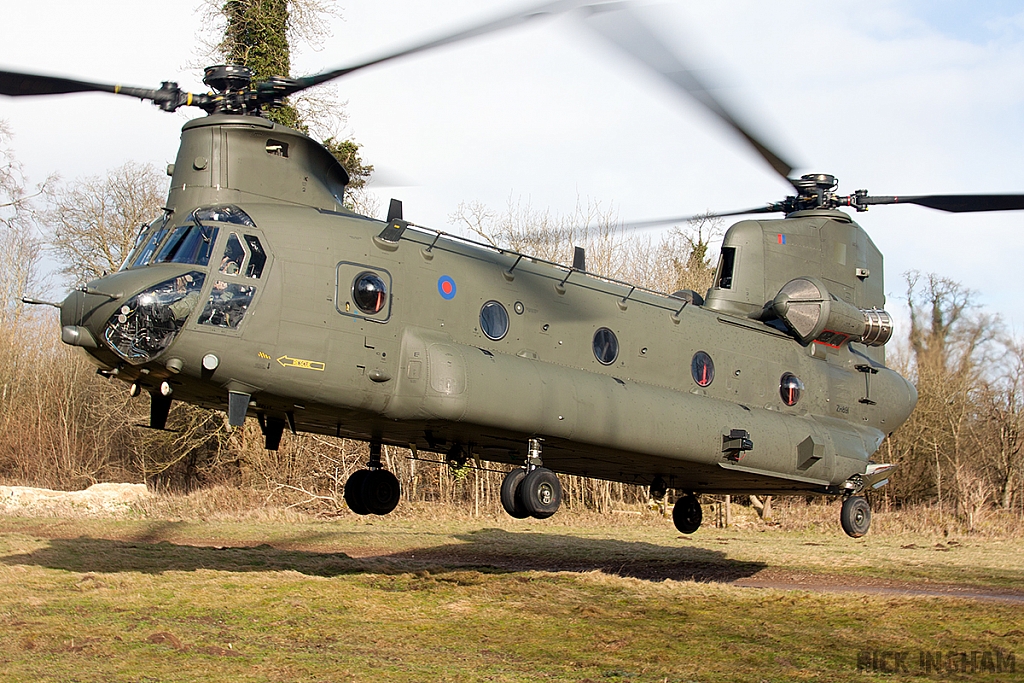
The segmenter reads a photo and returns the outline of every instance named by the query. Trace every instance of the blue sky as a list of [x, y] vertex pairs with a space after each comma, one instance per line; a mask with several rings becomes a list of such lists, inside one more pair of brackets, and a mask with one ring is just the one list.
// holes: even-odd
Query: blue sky
[[[592, 200], [615, 209], [624, 220], [753, 206], [783, 198], [789, 189], [728, 130], [605, 46], [565, 17], [466, 43], [424, 56], [367, 70], [344, 80], [336, 89], [349, 117], [337, 132], [356, 136], [369, 162], [409, 181], [407, 187], [380, 188], [382, 208], [392, 195], [404, 200], [407, 219], [444, 230], [459, 201], [480, 201], [500, 210], [510, 198], [561, 214]], [[891, 0], [813, 4], [795, 1], [722, 0], [712, 3], [666, 2], [642, 9], [666, 40], [724, 84], [720, 92], [797, 163], [799, 172], [832, 172], [846, 193], [864, 187], [877, 194], [1024, 192], [1024, 3]], [[8, 7], [0, 31], [0, 65], [90, 79], [156, 86], [162, 80], [179, 80], [184, 88], [201, 89], [193, 38], [201, 22], [191, 3], [37, 1]], [[951, 215], [916, 207], [879, 207], [857, 217], [886, 256], [886, 287], [892, 300], [902, 294], [901, 273], [913, 269], [949, 276], [978, 292], [979, 300], [1021, 331], [1024, 321], [1020, 259], [1024, 253], [1024, 214]], [[174, 159], [183, 114], [167, 115], [146, 104], [99, 94], [32, 101], [0, 100], [0, 115], [15, 132], [14, 148], [34, 179], [58, 170], [64, 178], [97, 175], [130, 159], [164, 165]], [[348, 0], [323, 49], [296, 54], [296, 73], [308, 73], [342, 64], [524, 4], [470, 0]]]

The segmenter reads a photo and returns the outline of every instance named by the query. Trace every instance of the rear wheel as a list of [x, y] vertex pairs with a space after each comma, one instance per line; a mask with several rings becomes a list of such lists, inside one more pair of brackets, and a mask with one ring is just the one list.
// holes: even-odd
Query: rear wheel
[[681, 533], [690, 534], [695, 532], [700, 526], [702, 522], [702, 509], [697, 497], [692, 494], [686, 494], [677, 500], [673, 509], [673, 521], [676, 527]]
[[844, 532], [851, 537], [860, 538], [868, 532], [871, 520], [871, 509], [865, 498], [858, 496], [850, 496], [843, 501], [841, 513], [841, 522]]

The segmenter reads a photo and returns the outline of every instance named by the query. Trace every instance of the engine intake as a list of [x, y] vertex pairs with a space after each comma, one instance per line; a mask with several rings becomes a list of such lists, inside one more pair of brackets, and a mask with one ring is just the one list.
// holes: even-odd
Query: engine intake
[[875, 309], [860, 309], [831, 295], [822, 281], [812, 277], [800, 277], [792, 280], [782, 287], [772, 303], [773, 311], [792, 331], [803, 344], [816, 341], [837, 347], [848, 341], [859, 342], [869, 346], [882, 346], [891, 338], [893, 330], [892, 316], [883, 310]]

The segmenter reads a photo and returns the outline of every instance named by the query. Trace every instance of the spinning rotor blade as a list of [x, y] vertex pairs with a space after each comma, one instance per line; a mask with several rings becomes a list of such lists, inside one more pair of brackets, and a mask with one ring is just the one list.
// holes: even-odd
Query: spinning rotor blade
[[931, 195], [909, 196], [872, 196], [854, 197], [851, 203], [855, 206], [894, 204], [915, 204], [947, 212], [976, 212], [1018, 210], [1024, 210], [1024, 194], [988, 194], [984, 195]]
[[693, 70], [683, 65], [667, 46], [623, 3], [611, 3], [591, 6], [587, 24], [607, 40], [666, 79], [677, 89], [694, 99], [743, 137], [776, 172], [788, 181], [793, 167], [744, 125], [714, 96]]
[[310, 87], [338, 78], [370, 66], [433, 49], [521, 24], [532, 19], [572, 11], [585, 5], [586, 0], [555, 0], [532, 8], [499, 18], [357, 64], [296, 79], [275, 78], [252, 85], [252, 89], [243, 88], [222, 94], [192, 94], [180, 90], [175, 83], [166, 83], [156, 90], [82, 81], [65, 78], [0, 70], [0, 95], [23, 96], [88, 92], [106, 92], [126, 95], [151, 100], [167, 111], [172, 111], [181, 106], [196, 105], [211, 113], [225, 111], [232, 113], [256, 112], [263, 105], [279, 105], [282, 99]]
[[[611, 231], [631, 231], [648, 229], [665, 225], [682, 224], [694, 221], [724, 217], [771, 213], [776, 213], [782, 210], [776, 205], [767, 205], [755, 208], [723, 212], [709, 212], [695, 215], [615, 223], [611, 227]], [[588, 225], [584, 226], [575, 226], [568, 231], [574, 236], [587, 235], [607, 231], [609, 226], [601, 226]], [[521, 237], [527, 241], [544, 239], [551, 236], [552, 232], [547, 230], [537, 232], [527, 233]]]
[[128, 95], [144, 99], [153, 99], [157, 91], [152, 89], [144, 89], [110, 84], [94, 83], [66, 78], [7, 71], [0, 71], [0, 94], [11, 96], [26, 96], [75, 93], [80, 92], [105, 92]]
[[294, 79], [294, 85], [285, 86], [281, 92], [284, 97], [308, 88], [352, 73], [370, 66], [426, 51], [518, 25], [537, 18], [566, 12], [585, 6], [585, 0], [556, 0], [517, 13], [496, 19], [474, 26], [364, 62], [309, 76]]
[[777, 207], [770, 205], [760, 207], [724, 212], [709, 212], [704, 214], [629, 222], [620, 224], [619, 228], [626, 230], [640, 230], [665, 225], [686, 223], [691, 221], [703, 219], [769, 213], [774, 213], [780, 211]]

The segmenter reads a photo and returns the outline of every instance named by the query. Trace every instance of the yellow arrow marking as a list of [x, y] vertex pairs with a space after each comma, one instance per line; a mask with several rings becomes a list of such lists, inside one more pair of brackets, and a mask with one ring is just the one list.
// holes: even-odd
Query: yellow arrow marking
[[277, 362], [283, 367], [292, 367], [320, 371], [325, 371], [325, 362], [292, 358], [286, 355], [277, 358]]

